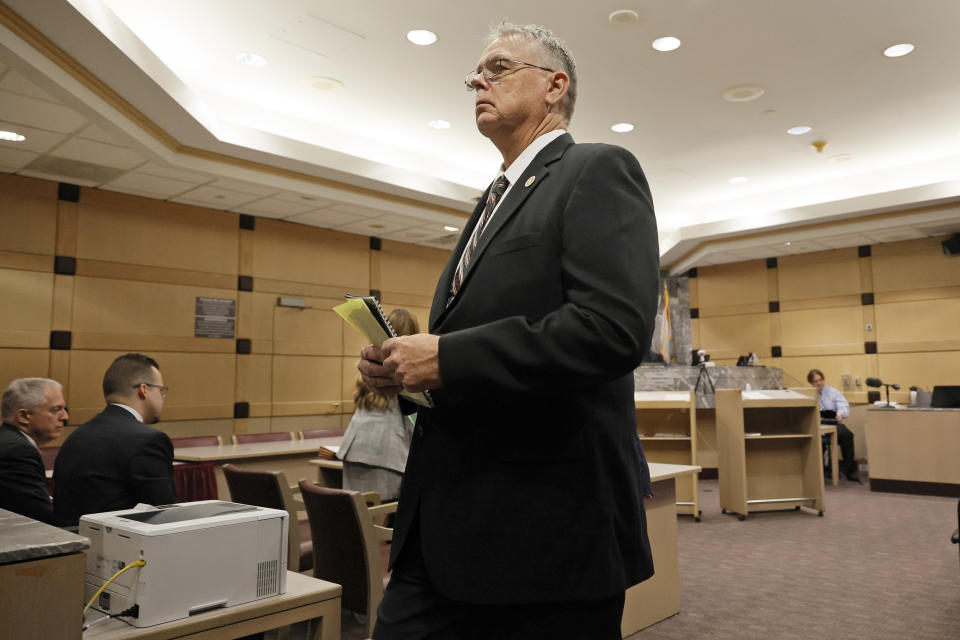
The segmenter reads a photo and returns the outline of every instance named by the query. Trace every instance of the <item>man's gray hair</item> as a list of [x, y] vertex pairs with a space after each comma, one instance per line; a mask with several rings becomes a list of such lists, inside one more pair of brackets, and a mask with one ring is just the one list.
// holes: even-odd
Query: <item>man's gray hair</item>
[[569, 77], [568, 91], [560, 105], [560, 112], [568, 125], [574, 112], [577, 93], [577, 77], [575, 61], [566, 44], [551, 31], [545, 27], [537, 25], [517, 25], [504, 20], [499, 24], [492, 28], [488, 36], [488, 45], [495, 41], [506, 37], [517, 36], [536, 40], [553, 63], [549, 65], [563, 72]]
[[46, 400], [45, 394], [48, 387], [53, 387], [62, 391], [62, 385], [55, 380], [44, 378], [20, 378], [12, 381], [4, 392], [2, 398], [2, 421], [12, 424], [18, 409], [24, 409], [31, 410], [43, 404]]

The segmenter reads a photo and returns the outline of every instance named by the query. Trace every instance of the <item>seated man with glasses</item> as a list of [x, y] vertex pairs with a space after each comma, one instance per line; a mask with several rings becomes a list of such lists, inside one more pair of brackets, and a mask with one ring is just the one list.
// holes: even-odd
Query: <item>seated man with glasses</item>
[[108, 405], [102, 412], [81, 426], [67, 438], [56, 460], [55, 469], [54, 523], [62, 527], [74, 527], [83, 514], [129, 509], [140, 503], [159, 505], [176, 502], [173, 478], [173, 444], [166, 434], [150, 425], [158, 422], [168, 388], [164, 384], [157, 362], [148, 356], [132, 353], [118, 357], [106, 371], [103, 382], [104, 395]]

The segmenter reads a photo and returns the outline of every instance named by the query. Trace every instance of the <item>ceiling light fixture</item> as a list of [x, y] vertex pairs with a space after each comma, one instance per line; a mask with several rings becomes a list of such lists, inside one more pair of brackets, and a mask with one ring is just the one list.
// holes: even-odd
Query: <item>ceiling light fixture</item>
[[744, 84], [731, 87], [722, 92], [721, 97], [729, 102], [745, 102], [757, 99], [763, 95], [765, 91], [762, 86], [750, 84]]
[[658, 38], [653, 41], [651, 46], [656, 50], [662, 52], [667, 52], [675, 50], [681, 46], [681, 42], [678, 38], [671, 36]]
[[406, 35], [407, 39], [412, 43], [421, 46], [426, 46], [434, 44], [437, 40], [437, 36], [434, 32], [427, 30], [411, 30]]
[[639, 15], [636, 11], [627, 9], [623, 9], [617, 10], [609, 14], [608, 19], [610, 23], [627, 23], [639, 20]]
[[748, 181], [748, 178], [743, 176], [739, 176], [732, 178], [728, 181], [732, 184], [742, 184]]
[[264, 57], [252, 52], [242, 52], [237, 55], [237, 60], [242, 63], [254, 67], [262, 67], [266, 65], [267, 61]]
[[802, 135], [808, 133], [813, 130], [811, 126], [803, 125], [795, 126], [787, 130], [788, 134], [797, 136], [798, 135]]
[[790, 241], [786, 241], [784, 244], [784, 246], [791, 246], [792, 243]]
[[445, 231], [450, 232], [454, 232], [459, 230], [459, 228], [454, 226], [448, 225], [446, 225], [443, 227]]
[[622, 122], [611, 126], [611, 130], [618, 133], [624, 133], [628, 132], [633, 131], [635, 127], [632, 123]]
[[886, 48], [883, 52], [883, 55], [891, 58], [904, 56], [912, 52], [915, 48], [913, 44], [907, 43], [900, 43]]
[[429, 127], [441, 130], [448, 129], [451, 127], [451, 123], [445, 120], [432, 120], [427, 123]]
[[307, 79], [307, 84], [312, 88], [318, 91], [324, 92], [335, 91], [343, 88], [344, 86], [342, 82], [334, 78], [328, 77], [313, 77]]
[[25, 136], [15, 132], [9, 131], [0, 131], [0, 140], [6, 141], [17, 142], [21, 142], [25, 140]]

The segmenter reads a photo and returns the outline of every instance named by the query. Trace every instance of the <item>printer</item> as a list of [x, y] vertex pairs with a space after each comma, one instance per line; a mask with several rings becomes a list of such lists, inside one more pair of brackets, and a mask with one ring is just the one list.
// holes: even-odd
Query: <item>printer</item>
[[286, 511], [213, 500], [152, 507], [140, 504], [136, 509], [83, 515], [79, 523], [79, 533], [91, 541], [87, 556], [85, 580], [85, 603], [117, 572], [133, 562], [143, 560], [146, 564], [125, 571], [99, 595], [93, 606], [103, 612], [115, 615], [127, 611], [123, 619], [136, 627], [146, 627], [188, 617], [192, 614], [220, 607], [229, 607], [284, 593], [286, 584], [288, 515]]

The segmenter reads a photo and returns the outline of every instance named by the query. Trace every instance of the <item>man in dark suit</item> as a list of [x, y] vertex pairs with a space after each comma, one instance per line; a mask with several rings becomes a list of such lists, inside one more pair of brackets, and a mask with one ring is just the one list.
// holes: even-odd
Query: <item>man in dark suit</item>
[[359, 368], [366, 384], [382, 393], [430, 390], [435, 407], [420, 410], [400, 497], [391, 555], [392, 577], [379, 610], [374, 639], [415, 638], [619, 638], [625, 589], [653, 575], [642, 496], [649, 491], [649, 473], [636, 433], [632, 373], [650, 346], [658, 288], [658, 241], [650, 193], [639, 163], [625, 149], [608, 145], [575, 143], [565, 131], [573, 111], [576, 83], [575, 65], [564, 44], [544, 28], [501, 24], [466, 83], [476, 94], [477, 128], [497, 146], [503, 158], [501, 172], [475, 210], [440, 279], [431, 308], [429, 333], [397, 338], [364, 348]]
[[103, 392], [108, 405], [105, 410], [83, 425], [67, 438], [56, 460], [54, 476], [55, 484], [54, 519], [57, 526], [76, 526], [81, 515], [133, 508], [138, 503], [159, 505], [176, 502], [172, 471], [173, 449], [170, 437], [149, 425], [158, 422], [167, 390], [156, 360], [141, 354], [127, 354], [116, 359], [106, 371], [103, 382]]
[[3, 423], [0, 427], [0, 508], [4, 509], [50, 524], [53, 519], [53, 506], [50, 498], [44, 466], [39, 447], [55, 439], [68, 419], [61, 384], [54, 380], [42, 378], [22, 378], [11, 382], [2, 396], [2, 415]]

